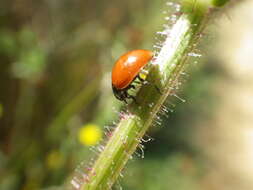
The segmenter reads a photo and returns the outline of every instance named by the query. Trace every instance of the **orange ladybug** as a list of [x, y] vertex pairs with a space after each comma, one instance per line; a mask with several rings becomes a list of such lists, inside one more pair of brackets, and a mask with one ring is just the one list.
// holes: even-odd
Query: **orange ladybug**
[[151, 52], [152, 51], [139, 49], [140, 50], [134, 50], [126, 53], [119, 58], [116, 62], [112, 70], [112, 76], [111, 74], [113, 92], [116, 98], [127, 103], [126, 99], [132, 99], [136, 101], [134, 96], [130, 95], [127, 91], [132, 88], [136, 88], [135, 87], [132, 83], [136, 78], [139, 78], [141, 82], [143, 80], [139, 75], [142, 68], [153, 58], [153, 53]]

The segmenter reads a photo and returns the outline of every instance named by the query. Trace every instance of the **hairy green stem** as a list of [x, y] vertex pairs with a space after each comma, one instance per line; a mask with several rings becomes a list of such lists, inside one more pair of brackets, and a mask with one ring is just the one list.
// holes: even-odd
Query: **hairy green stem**
[[[164, 45], [156, 58], [152, 63], [147, 80], [154, 85], [143, 85], [136, 96], [137, 102], [128, 106], [128, 111], [121, 115], [120, 121], [114, 131], [107, 144], [102, 151], [93, 166], [85, 177], [85, 182], [77, 189], [86, 190], [106, 190], [111, 188], [117, 178], [127, 162], [131, 157], [133, 153], [141, 142], [144, 135], [151, 125], [157, 119], [157, 115], [167, 97], [173, 94], [175, 85], [177, 85], [178, 79], [180, 75], [184, 70], [186, 63], [186, 61], [197, 42], [202, 31], [206, 25], [212, 13], [210, 8], [220, 5], [228, 1], [220, 0], [186, 0], [181, 3], [182, 7], [181, 15], [167, 35]], [[161, 93], [157, 90], [156, 85], [160, 89]]]

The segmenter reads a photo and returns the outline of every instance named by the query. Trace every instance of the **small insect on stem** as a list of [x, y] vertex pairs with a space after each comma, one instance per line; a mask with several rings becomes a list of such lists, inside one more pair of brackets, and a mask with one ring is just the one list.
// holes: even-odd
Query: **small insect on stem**
[[[119, 58], [116, 62], [112, 70], [112, 86], [113, 92], [115, 96], [118, 100], [123, 101], [127, 104], [127, 99], [133, 99], [134, 102], [137, 103], [136, 98], [128, 93], [129, 88], [130, 89], [135, 89], [135, 86], [133, 82], [138, 83], [144, 83], [145, 79], [144, 78], [140, 76], [144, 73], [141, 72], [143, 67], [153, 58], [153, 53], [151, 52], [152, 51], [139, 49], [140, 50], [134, 50], [126, 53]], [[136, 78], [140, 79], [138, 80], [140, 81], [136, 81]]]

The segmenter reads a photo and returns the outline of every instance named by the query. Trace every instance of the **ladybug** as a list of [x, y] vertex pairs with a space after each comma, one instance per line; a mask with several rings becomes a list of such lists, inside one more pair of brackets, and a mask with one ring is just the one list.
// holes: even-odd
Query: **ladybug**
[[141, 69], [153, 58], [153, 54], [151, 51], [147, 50], [140, 49], [138, 50], [134, 50], [126, 53], [121, 56], [116, 62], [112, 70], [111, 78], [112, 80], [112, 89], [115, 96], [118, 100], [123, 101], [127, 103], [126, 99], [133, 99], [136, 103], [136, 100], [134, 96], [130, 95], [127, 91], [132, 88], [135, 89], [135, 87], [132, 83], [137, 77], [142, 83], [144, 80], [141, 76], [140, 78]]

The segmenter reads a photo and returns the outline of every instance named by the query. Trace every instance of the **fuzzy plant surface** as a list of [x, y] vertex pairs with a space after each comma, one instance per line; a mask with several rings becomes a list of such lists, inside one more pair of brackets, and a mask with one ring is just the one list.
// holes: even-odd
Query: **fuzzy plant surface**
[[154, 84], [162, 91], [158, 92], [154, 85], [142, 85], [136, 96], [137, 104], [134, 102], [127, 106], [126, 111], [119, 114], [119, 122], [111, 134], [105, 146], [100, 146], [100, 153], [94, 162], [92, 167], [82, 172], [80, 178], [74, 177], [71, 182], [75, 190], [107, 190], [111, 188], [121, 173], [128, 160], [132, 158], [132, 155], [137, 148], [141, 146], [144, 141], [143, 137], [147, 131], [157, 119], [157, 114], [164, 109], [163, 105], [167, 98], [175, 93], [175, 89], [178, 84], [179, 77], [184, 71], [189, 56], [198, 55], [193, 53], [198, 41], [209, 21], [217, 11], [221, 10], [223, 6], [229, 2], [229, 0], [182, 0], [177, 5], [177, 12], [171, 16], [174, 20], [174, 24], [160, 33], [165, 39], [159, 52], [156, 52], [156, 55], [150, 65], [147, 81]]

